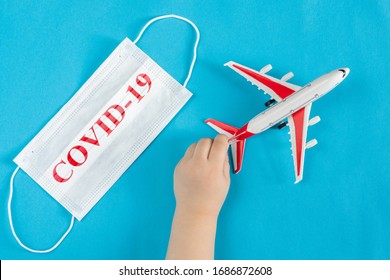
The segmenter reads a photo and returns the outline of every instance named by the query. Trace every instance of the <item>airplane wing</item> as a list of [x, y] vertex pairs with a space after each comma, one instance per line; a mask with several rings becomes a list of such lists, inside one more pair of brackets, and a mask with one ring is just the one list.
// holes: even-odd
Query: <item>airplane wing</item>
[[293, 93], [302, 87], [286, 82], [286, 81], [294, 75], [291, 72], [287, 74], [281, 79], [277, 79], [271, 76], [264, 74], [272, 68], [269, 64], [259, 71], [256, 71], [252, 69], [232, 61], [229, 62], [224, 65], [228, 66], [236, 72], [238, 73], [260, 89], [271, 96], [271, 98], [278, 102], [284, 99], [289, 96]]
[[308, 126], [316, 123], [321, 119], [317, 116], [310, 120], [309, 119], [312, 102], [305, 107], [299, 110], [287, 118], [290, 130], [290, 137], [292, 153], [294, 164], [295, 173], [296, 179], [295, 184], [302, 180], [303, 176], [303, 172], [305, 155], [305, 150], [314, 146], [317, 144], [317, 140], [314, 139], [306, 143]]
[[[296, 179], [295, 184], [303, 179], [303, 173], [305, 154], [306, 149], [310, 148], [316, 145], [318, 142], [314, 139], [308, 142], [306, 142], [308, 126], [313, 125], [320, 121], [320, 118], [317, 116], [310, 120], [309, 119], [311, 107], [311, 103], [294, 113], [288, 117], [288, 122], [290, 129], [290, 139]], [[291, 72], [285, 75], [281, 79], [277, 79], [264, 73], [268, 72], [273, 66], [269, 65], [263, 67], [259, 72], [248, 67], [244, 66], [232, 61], [225, 64], [245, 78], [260, 89], [271, 96], [271, 98], [278, 102], [288, 97], [301, 88], [300, 86], [285, 82], [293, 76]]]

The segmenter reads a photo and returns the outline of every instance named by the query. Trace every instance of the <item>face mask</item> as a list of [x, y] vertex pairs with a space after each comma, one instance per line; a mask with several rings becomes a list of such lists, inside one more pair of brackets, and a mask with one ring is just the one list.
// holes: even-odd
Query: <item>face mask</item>
[[[75, 217], [80, 221], [102, 197], [178, 112], [192, 95], [185, 87], [189, 81], [196, 58], [196, 52], [200, 35], [196, 26], [186, 18], [174, 15], [167, 15], [152, 19], [144, 27], [133, 43], [127, 37], [105, 61], [72, 98], [49, 122], [20, 153], [14, 160], [18, 166], [11, 177], [8, 210], [10, 224], [13, 235], [22, 247], [35, 253], [45, 253], [54, 250], [63, 240], [71, 230]], [[70, 226], [60, 240], [49, 250], [33, 250], [24, 245], [15, 233], [12, 220], [11, 207], [14, 177], [19, 168], [23, 169], [26, 173], [72, 214]], [[164, 18], [175, 18], [187, 22], [195, 29], [197, 37], [194, 47], [194, 55], [188, 75], [182, 86], [135, 45], [149, 25]]]

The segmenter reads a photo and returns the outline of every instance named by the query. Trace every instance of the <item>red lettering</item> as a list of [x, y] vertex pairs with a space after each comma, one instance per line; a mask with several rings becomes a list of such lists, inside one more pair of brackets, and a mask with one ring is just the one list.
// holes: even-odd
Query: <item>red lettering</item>
[[[142, 87], [148, 85], [147, 93], [148, 91], [149, 93], [151, 86], [152, 82], [149, 76], [148, 75], [143, 73], [144, 74], [139, 74], [136, 78], [136, 84]], [[139, 94], [139, 92], [135, 90], [132, 86], [129, 85], [127, 91], [128, 92], [129, 92], [138, 99], [138, 102], [142, 100], [143, 96]]]
[[139, 101], [141, 101], [143, 97], [143, 96], [138, 93], [133, 87], [129, 85], [128, 88], [127, 92], [131, 92], [138, 100]]
[[103, 122], [100, 118], [96, 123], [98, 125], [107, 133], [108, 136], [113, 130], [111, 129], [104, 123]]
[[[109, 107], [103, 115], [107, 117], [115, 126], [116, 127], [112, 129], [105, 124], [100, 118], [96, 123], [98, 125], [107, 133], [107, 136], [110, 135], [113, 130], [114, 129], [115, 129], [124, 118], [125, 116], [125, 111], [122, 106], [118, 105], [111, 105], [113, 106]], [[121, 119], [117, 119], [110, 111], [111, 109], [115, 110], [121, 114]]]
[[[125, 116], [125, 109], [121, 106], [116, 104], [109, 107], [95, 123], [92, 127], [88, 128], [93, 132], [89, 137], [86, 132], [79, 140], [79, 141], [91, 144], [95, 146], [100, 146], [100, 143], [95, 131], [94, 125], [100, 126], [107, 134], [108, 137], [113, 131], [123, 120]], [[88, 160], [88, 153], [87, 149], [80, 145], [76, 145], [69, 150], [67, 154], [67, 160], [70, 166], [63, 159], [53, 167], [53, 176], [56, 181], [60, 183], [67, 182], [73, 175], [73, 170], [71, 166], [76, 167], [83, 165]], [[147, 86], [147, 92], [149, 92], [151, 88], [152, 82], [151, 78], [147, 74], [141, 73], [136, 78], [136, 85], [139, 87], [143, 87]], [[130, 85], [128, 85], [127, 92], [130, 92], [139, 102], [145, 97]], [[132, 103], [132, 101], [128, 101], [125, 106], [126, 110]], [[68, 171], [64, 174], [59, 175], [59, 171], [63, 172], [63, 170]], [[65, 168], [57, 168], [62, 165]], [[107, 121], [111, 122], [111, 126], [108, 122]]]
[[[120, 122], [124, 119], [125, 113], [125, 111], [123, 107], [119, 105], [113, 105], [107, 109], [107, 111], [102, 115], [104, 115], [113, 122], [114, 125], [115, 123], [115, 126], [118, 126]], [[110, 112], [109, 111], [110, 109], [114, 109], [115, 110], [121, 114], [121, 119], [119, 120]]]
[[147, 84], [148, 85], [148, 89], [147, 91], [148, 93], [151, 87], [151, 82], [152, 84], [150, 77], [146, 74], [139, 74], [136, 79], [136, 82], [138, 85], [143, 87], [144, 86]]
[[57, 171], [57, 167], [60, 165], [66, 165], [65, 161], [64, 160], [60, 160], [62, 161], [57, 164], [56, 164], [53, 170], [53, 176], [56, 181], [60, 183], [63, 183], [67, 181], [71, 178], [73, 174], [73, 170], [71, 168], [71, 171], [68, 177], [64, 177], [66, 178], [60, 176]]
[[97, 137], [93, 126], [89, 129], [92, 130], [94, 137], [94, 138], [87, 137], [85, 134], [80, 140], [81, 141], [92, 144], [93, 145], [100, 146], [99, 141]]
[[[81, 165], [86, 161], [88, 157], [88, 153], [86, 149], [82, 146], [78, 145], [70, 149], [67, 156], [68, 162], [72, 165], [76, 167]], [[80, 161], [80, 162], [76, 160], [73, 156], [71, 152], [74, 151], [72, 150], [79, 151], [83, 156], [84, 160]]]
[[132, 103], [131, 99], [130, 101], [127, 102], [125, 106], [126, 110]]

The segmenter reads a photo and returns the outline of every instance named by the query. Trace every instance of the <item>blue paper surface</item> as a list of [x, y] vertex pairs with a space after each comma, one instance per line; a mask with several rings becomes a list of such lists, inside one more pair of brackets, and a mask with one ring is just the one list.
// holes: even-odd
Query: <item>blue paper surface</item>
[[[313, 104], [311, 116], [320, 115], [322, 122], [309, 128], [308, 139], [316, 138], [320, 144], [306, 152], [304, 180], [294, 186], [294, 171], [287, 129], [269, 131], [248, 140], [242, 172], [232, 176], [230, 191], [219, 218], [216, 242], [216, 259], [390, 259], [390, 172], [389, 125], [390, 1], [384, 1], [161, 1], [82, 1], [54, 1], [50, 3], [33, 1], [4, 1], [0, 3], [0, 98], [1, 102], [0, 177], [0, 259], [161, 259], [165, 257], [175, 203], [173, 193], [173, 170], [187, 147], [202, 137], [215, 137], [215, 132], [202, 122], [209, 117], [237, 126], [243, 125], [252, 117], [263, 110], [268, 97], [223, 64], [233, 60], [257, 70], [270, 62], [274, 68], [269, 73], [279, 78], [291, 70], [295, 73], [292, 83], [303, 85], [323, 74], [340, 67], [349, 67], [351, 72], [347, 79], [328, 95]], [[121, 41], [126, 36], [133, 40], [144, 24], [153, 17], [171, 13], [184, 16], [196, 23], [201, 33], [198, 57], [188, 88], [194, 95], [184, 108], [83, 220], [76, 223], [72, 232], [54, 252], [44, 255], [31, 254], [18, 246], [11, 233], [6, 212], [10, 176], [16, 167], [12, 160], [17, 154], [72, 96]], [[66, 229], [71, 215], [25, 174], [21, 172], [16, 176], [13, 209], [15, 228], [27, 246], [39, 249], [51, 247]], [[152, 25], [138, 45], [177, 80], [184, 81], [190, 63], [195, 35], [188, 25], [172, 18]]]

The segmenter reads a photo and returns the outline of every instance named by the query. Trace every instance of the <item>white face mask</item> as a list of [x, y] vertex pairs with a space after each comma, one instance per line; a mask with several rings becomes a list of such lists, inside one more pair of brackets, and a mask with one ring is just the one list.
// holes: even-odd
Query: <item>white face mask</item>
[[[143, 28], [134, 43], [126, 38], [105, 61], [80, 89], [19, 154], [14, 160], [18, 166], [11, 178], [8, 210], [11, 229], [18, 243], [26, 249], [36, 253], [48, 252], [56, 248], [71, 230], [75, 217], [80, 221], [102, 197], [163, 129], [184, 105], [192, 95], [185, 87], [189, 80], [196, 58], [196, 51], [200, 36], [197, 28], [190, 20], [174, 15], [167, 15], [152, 19]], [[68, 230], [56, 245], [49, 249], [42, 251], [30, 249], [21, 242], [14, 231], [11, 212], [12, 191], [14, 177], [19, 168], [23, 169], [26, 173], [72, 214], [72, 221]], [[194, 57], [186, 81], [181, 85], [135, 45], [150, 24], [164, 18], [175, 18], [186, 21], [195, 29], [197, 36], [194, 48]]]

